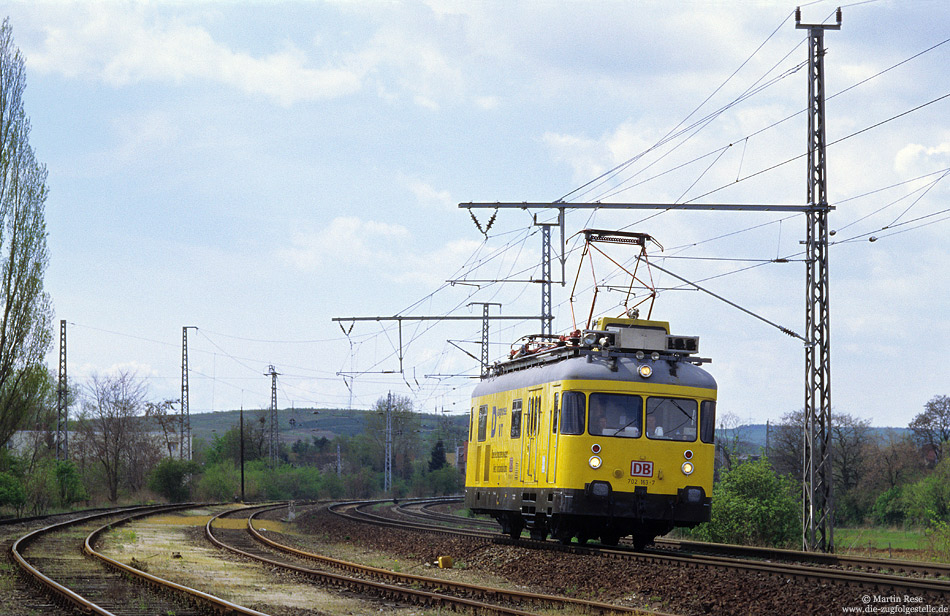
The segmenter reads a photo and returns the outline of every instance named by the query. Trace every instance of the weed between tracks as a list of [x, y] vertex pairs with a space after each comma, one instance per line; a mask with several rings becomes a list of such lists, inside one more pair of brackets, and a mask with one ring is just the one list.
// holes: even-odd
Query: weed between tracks
[[[326, 590], [288, 574], [276, 573], [269, 567], [260, 566], [212, 547], [204, 538], [204, 527], [211, 516], [206, 509], [179, 515], [147, 518], [112, 531], [101, 540], [100, 551], [127, 564], [133, 559], [147, 565], [149, 573], [276, 616], [284, 614], [318, 614], [322, 615], [380, 613], [380, 605], [338, 591]], [[214, 522], [215, 529], [245, 529], [247, 518], [225, 518]], [[266, 533], [288, 525], [265, 520], [254, 525], [259, 529], [267, 529]], [[381, 612], [399, 614], [423, 614], [419, 609], [391, 608], [387, 605]]]

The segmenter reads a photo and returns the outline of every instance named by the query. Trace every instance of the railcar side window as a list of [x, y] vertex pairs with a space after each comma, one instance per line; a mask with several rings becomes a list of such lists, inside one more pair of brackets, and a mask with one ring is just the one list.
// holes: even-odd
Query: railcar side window
[[605, 393], [591, 393], [590, 398], [590, 409], [588, 431], [591, 435], [615, 436], [630, 438], [638, 438], [642, 431], [642, 398], [636, 395]]
[[522, 410], [522, 400], [520, 399], [512, 401], [510, 437], [512, 439], [516, 439], [520, 438], [521, 434]]
[[555, 392], [554, 397], [554, 402], [551, 415], [552, 415], [552, 434], [556, 434], [558, 425], [558, 392]]
[[561, 398], [561, 435], [578, 435], [583, 434], [586, 414], [585, 395], [580, 392], [564, 392]]
[[697, 436], [697, 424], [698, 406], [697, 401], [690, 399], [651, 397], [647, 399], [646, 414], [646, 434], [648, 438], [679, 441], [695, 441]]
[[700, 431], [700, 436], [703, 443], [714, 443], [715, 437], [715, 426], [716, 402], [707, 400], [701, 402]]
[[488, 408], [487, 405], [483, 405], [479, 408], [478, 423], [478, 441], [482, 442], [486, 440]]

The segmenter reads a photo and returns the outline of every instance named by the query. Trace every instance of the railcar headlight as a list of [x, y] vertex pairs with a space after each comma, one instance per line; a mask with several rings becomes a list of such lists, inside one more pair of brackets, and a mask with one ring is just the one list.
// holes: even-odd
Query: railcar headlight
[[694, 466], [692, 462], [687, 461], [682, 464], [681, 468], [682, 472], [686, 475], [691, 475], [694, 470]]
[[593, 332], [588, 332], [583, 335], [582, 339], [582, 343], [586, 346], [595, 346], [597, 339], [597, 335]]
[[642, 378], [649, 378], [653, 372], [653, 368], [649, 365], [644, 364], [638, 367], [638, 372]]
[[691, 460], [693, 456], [693, 452], [690, 450], [685, 450], [684, 453], [684, 458], [687, 460]]
[[601, 451], [601, 447], [600, 445], [595, 443], [591, 447], [591, 452], [595, 454], [599, 454]]
[[589, 458], [589, 465], [591, 468], [596, 470], [602, 466], [602, 459], [598, 456], [594, 455]]
[[642, 350], [638, 350], [635, 355], [637, 359], [641, 361], [645, 358], [645, 354]]
[[658, 361], [660, 357], [660, 354], [657, 352], [655, 351], [651, 353], [651, 359], [654, 361]]

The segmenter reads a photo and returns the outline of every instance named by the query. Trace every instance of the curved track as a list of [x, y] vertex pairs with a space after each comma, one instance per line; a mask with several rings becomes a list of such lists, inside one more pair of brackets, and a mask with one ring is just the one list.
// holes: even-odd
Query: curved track
[[[182, 616], [205, 614], [209, 611], [225, 614], [266, 616], [259, 612], [233, 604], [217, 597], [162, 579], [103, 555], [95, 549], [97, 541], [106, 531], [138, 518], [187, 508], [193, 505], [141, 507], [103, 512], [47, 526], [29, 533], [16, 540], [11, 548], [11, 555], [22, 570], [50, 593], [59, 604], [71, 606], [84, 613], [106, 616], [131, 616], [163, 614]], [[146, 583], [136, 585], [133, 580]]]
[[[213, 527], [215, 520], [222, 517], [235, 517], [241, 512], [227, 512], [210, 521], [206, 527], [206, 532], [210, 540], [218, 546], [252, 559], [317, 579], [324, 583], [370, 593], [412, 604], [470, 610], [475, 612], [511, 615], [526, 615], [532, 613], [522, 610], [523, 605], [533, 608], [567, 610], [592, 614], [645, 614], [644, 610], [635, 609], [598, 602], [481, 586], [425, 576], [401, 573], [340, 560], [301, 550], [268, 537], [255, 527], [254, 519], [261, 514], [284, 506], [253, 508], [244, 531], [231, 530]], [[358, 508], [364, 503], [341, 505]], [[299, 561], [306, 561], [310, 566], [302, 566]], [[313, 568], [312, 563], [317, 563], [321, 569]], [[345, 571], [348, 575], [327, 570]]]

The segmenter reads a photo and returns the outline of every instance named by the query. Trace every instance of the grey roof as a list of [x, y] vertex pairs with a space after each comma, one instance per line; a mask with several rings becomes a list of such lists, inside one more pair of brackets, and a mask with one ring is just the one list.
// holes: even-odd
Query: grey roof
[[[704, 369], [686, 361], [651, 360], [648, 356], [641, 361], [629, 355], [605, 357], [598, 353], [593, 352], [498, 375], [490, 376], [482, 380], [472, 393], [474, 397], [515, 389], [527, 388], [559, 380], [593, 380], [626, 381], [676, 385], [712, 389], [716, 388], [715, 379]], [[648, 379], [641, 378], [636, 371], [641, 364], [652, 365], [654, 374]], [[616, 371], [610, 368], [616, 364]]]

